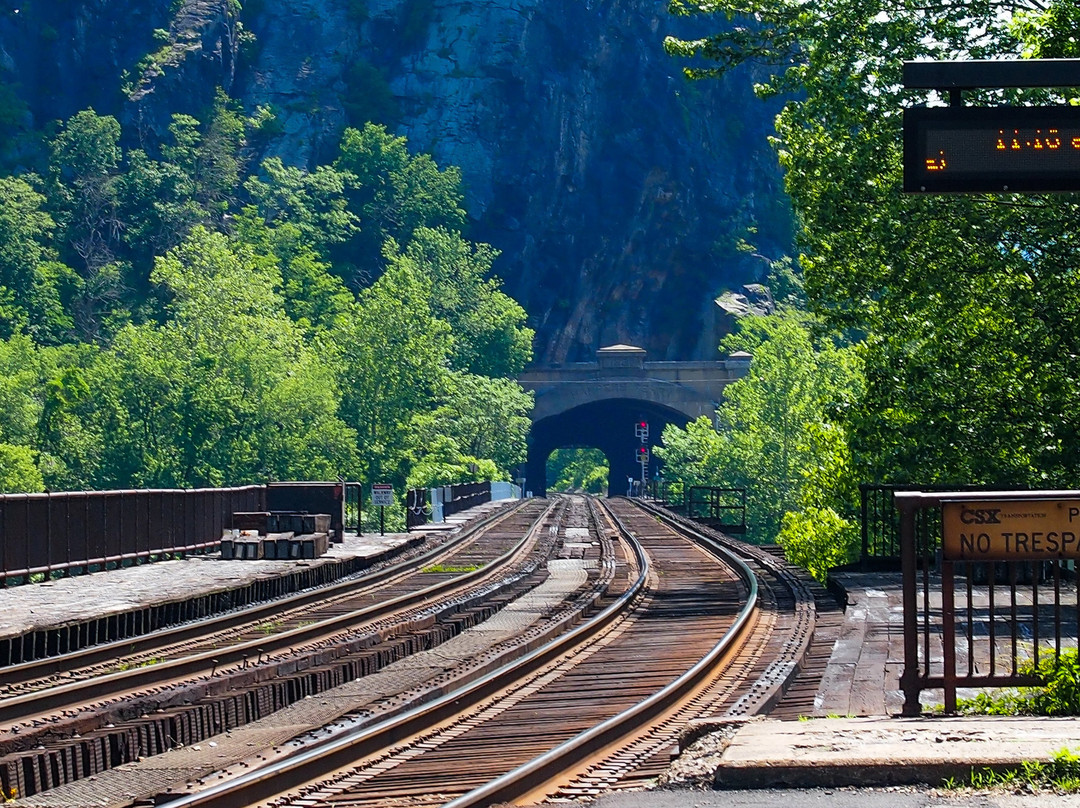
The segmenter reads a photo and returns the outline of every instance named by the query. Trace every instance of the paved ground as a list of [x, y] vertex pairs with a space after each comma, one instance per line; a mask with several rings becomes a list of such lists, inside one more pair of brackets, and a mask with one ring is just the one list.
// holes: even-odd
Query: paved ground
[[[838, 577], [848, 596], [847, 608], [811, 710], [814, 720], [790, 721], [755, 719], [706, 738], [685, 752], [683, 765], [701, 782], [711, 782], [720, 788], [768, 789], [825, 786], [833, 790], [783, 793], [782, 804], [861, 805], [862, 791], [844, 797], [836, 788], [934, 783], [985, 767], [1019, 767], [1026, 760], [1048, 760], [1061, 749], [1080, 751], [1080, 719], [1052, 719], [945, 717], [898, 718], [904, 698], [899, 686], [903, 665], [902, 592], [900, 574], [847, 574]], [[989, 593], [974, 588], [971, 637], [961, 619], [958, 628], [959, 667], [985, 671], [990, 667], [990, 645], [994, 645], [999, 666], [1004, 637], [1009, 636], [997, 614], [998, 630], [990, 629]], [[953, 804], [960, 796], [951, 793], [941, 796], [925, 788], [907, 793], [866, 791], [869, 804], [880, 798], [897, 805]], [[674, 803], [660, 791], [653, 798], [618, 799], [599, 803], [606, 808], [661, 808]], [[1018, 805], [1035, 804], [1003, 795], [971, 797], [965, 805]], [[924, 711], [942, 703], [942, 691], [927, 690], [920, 695]], [[1075, 588], [1060, 586], [1057, 597], [1072, 612], [1075, 606]], [[939, 665], [942, 645], [938, 629], [930, 641], [932, 665]], [[724, 791], [726, 805], [758, 805], [754, 797], [737, 797]], [[1053, 797], [1057, 804], [1080, 805], [1080, 797]], [[940, 605], [940, 589], [931, 583], [931, 606]], [[714, 803], [694, 798], [677, 804], [707, 807]], [[1066, 627], [1076, 642], [1073, 624]], [[998, 591], [997, 604], [1006, 602]]]

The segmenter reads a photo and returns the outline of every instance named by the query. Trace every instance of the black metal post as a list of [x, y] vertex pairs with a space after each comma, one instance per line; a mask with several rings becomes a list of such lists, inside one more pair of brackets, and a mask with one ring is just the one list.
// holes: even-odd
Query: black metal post
[[921, 713], [920, 694], [920, 679], [918, 655], [918, 628], [916, 583], [917, 567], [915, 533], [915, 504], [901, 499], [899, 503], [903, 606], [904, 648], [904, 668], [901, 677], [901, 688], [905, 697], [902, 712], [904, 716], [917, 716]]

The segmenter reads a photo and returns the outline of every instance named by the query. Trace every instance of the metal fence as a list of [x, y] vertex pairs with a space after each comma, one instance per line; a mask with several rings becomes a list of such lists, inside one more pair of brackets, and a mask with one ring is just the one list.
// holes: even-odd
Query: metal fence
[[[406, 497], [406, 528], [410, 529], [424, 525], [431, 519], [435, 511], [441, 511], [442, 518], [492, 500], [492, 484], [488, 481], [472, 483], [465, 483], [439, 487], [434, 489], [422, 488], [408, 489]], [[434, 499], [440, 500], [436, 509]], [[435, 513], [435, 519], [439, 520], [439, 515]], [[438, 497], [431, 497], [434, 492]]]
[[893, 504], [897, 516], [903, 592], [905, 659], [901, 685], [905, 694], [904, 713], [911, 716], [920, 713], [920, 690], [941, 688], [946, 712], [957, 710], [957, 689], [1035, 685], [1038, 678], [1025, 671], [1047, 654], [1059, 655], [1064, 647], [1076, 647], [1080, 601], [1077, 597], [1075, 563], [1064, 557], [1029, 560], [950, 561], [942, 556], [942, 502], [975, 503], [989, 495], [998, 500], [1025, 502], [1050, 496], [1043, 492], [896, 491]]
[[[896, 495], [905, 492], [915, 491], [926, 492], [975, 492], [986, 490], [986, 486], [962, 486], [875, 484], [860, 484], [861, 516], [861, 541], [860, 566], [864, 569], [873, 568], [899, 569], [901, 556], [900, 527], [900, 513], [896, 504]], [[940, 519], [921, 519], [919, 529], [927, 533], [920, 541], [930, 542], [933, 547], [940, 546]], [[999, 487], [994, 490], [1003, 490]]]
[[686, 513], [690, 518], [729, 533], [746, 533], [746, 490], [742, 488], [728, 488], [709, 486], [692, 486], [687, 490], [686, 503]]
[[483, 482], [467, 483], [449, 486], [450, 497], [446, 497], [446, 491], [444, 491], [443, 508], [444, 517], [448, 516], [487, 502], [491, 501], [491, 484], [488, 480]]
[[204, 552], [218, 548], [223, 530], [230, 526], [232, 512], [266, 510], [266, 486], [257, 485], [232, 488], [184, 490], [141, 490], [0, 495], [0, 584], [24, 582], [34, 575], [68, 574], [147, 560], [158, 556]]
[[684, 505], [684, 494], [685, 484], [681, 481], [675, 481], [656, 478], [649, 480], [648, 493], [649, 497], [658, 502], [661, 506], [673, 511], [681, 511]]

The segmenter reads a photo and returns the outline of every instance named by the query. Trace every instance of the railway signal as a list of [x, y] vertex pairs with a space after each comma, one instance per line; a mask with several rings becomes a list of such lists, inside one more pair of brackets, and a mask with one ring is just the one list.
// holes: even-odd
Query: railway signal
[[649, 425], [647, 421], [641, 420], [636, 422], [635, 431], [635, 436], [644, 441], [648, 439], [649, 435]]
[[649, 460], [649, 451], [648, 447], [643, 445], [637, 448], [637, 461], [643, 465], [648, 464]]

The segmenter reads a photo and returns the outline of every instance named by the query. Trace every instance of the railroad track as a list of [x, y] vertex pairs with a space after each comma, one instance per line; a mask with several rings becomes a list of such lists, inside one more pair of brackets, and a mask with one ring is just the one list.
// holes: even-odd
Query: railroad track
[[[617, 500], [607, 514], [577, 498], [566, 505], [556, 530], [563, 557], [599, 545], [591, 595], [578, 589], [575, 606], [566, 606], [567, 591], [541, 609], [551, 618], [494, 645], [468, 677], [440, 677], [423, 652], [402, 661], [415, 684], [407, 694], [370, 696], [323, 728], [297, 736], [268, 727], [235, 730], [230, 741], [219, 737], [224, 756], [239, 761], [212, 774], [206, 763], [208, 749], [197, 744], [174, 752], [168, 777], [148, 778], [169, 788], [141, 787], [152, 799], [125, 798], [121, 783], [147, 776], [138, 763], [126, 767], [121, 781], [101, 775], [99, 789], [86, 791], [85, 804], [195, 806], [446, 805], [458, 808], [549, 797], [578, 798], [614, 788], [637, 787], [663, 773], [687, 719], [705, 716], [743, 716], [775, 705], [805, 656], [814, 624], [814, 599], [804, 579], [768, 553], [685, 524], [667, 514]], [[462, 663], [469, 655], [471, 630], [439, 646]], [[78, 805], [78, 784], [58, 790], [58, 802], [29, 801], [27, 805]], [[565, 630], [591, 609], [594, 615], [569, 631]]]
[[593, 514], [596, 534], [621, 543], [634, 579], [608, 609], [547, 646], [426, 707], [352, 733], [277, 750], [269, 766], [162, 804], [174, 807], [255, 805], [290, 806], [445, 805], [461, 808], [558, 794], [560, 785], [575, 794], [574, 777], [618, 758], [620, 772], [606, 788], [637, 767], [627, 763], [655, 757], [657, 746], [670, 751], [676, 729], [688, 711], [724, 703], [731, 709], [750, 709], [765, 689], [759, 670], [775, 669], [773, 631], [781, 621], [773, 594], [764, 599], [772, 605], [764, 612], [758, 601], [760, 574], [708, 535], [687, 536], [685, 528], [623, 501], [605, 515]]
[[[446, 548], [379, 575], [375, 585], [369, 580], [325, 588], [320, 599], [307, 594], [277, 605], [273, 632], [264, 632], [267, 608], [210, 622], [217, 629], [213, 639], [199, 638], [153, 650], [139, 648], [134, 659], [150, 654], [155, 663], [100, 675], [101, 664], [81, 670], [77, 681], [57, 685], [55, 678], [39, 677], [34, 687], [0, 701], [0, 714], [13, 723], [0, 733], [0, 779], [5, 791], [28, 795], [103, 772], [144, 756], [206, 739], [348, 680], [377, 670], [421, 648], [434, 646], [489, 616], [548, 576], [543, 563], [554, 550], [557, 526], [565, 506], [536, 501], [496, 519]], [[165, 641], [208, 629], [197, 626], [165, 633]], [[52, 659], [17, 667], [28, 673], [57, 663]], [[97, 647], [74, 657], [93, 658], [104, 650]], [[108, 698], [89, 710], [78, 705]], [[140, 697], [128, 695], [136, 688], [146, 688]]]

